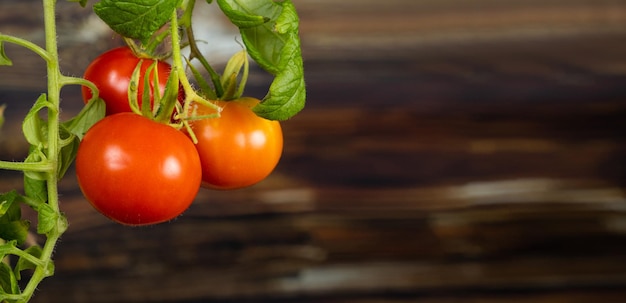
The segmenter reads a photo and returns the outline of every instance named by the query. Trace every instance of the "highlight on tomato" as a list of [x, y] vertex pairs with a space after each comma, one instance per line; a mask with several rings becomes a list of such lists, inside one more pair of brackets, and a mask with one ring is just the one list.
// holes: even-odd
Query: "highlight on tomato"
[[144, 225], [160, 223], [174, 219], [186, 210], [193, 201], [200, 187], [202, 173], [199, 156], [192, 142], [183, 133], [168, 125], [159, 123], [133, 113], [119, 113], [105, 117], [88, 130], [79, 146], [76, 161], [76, 172], [79, 185], [84, 195], [94, 208], [112, 220], [127, 225]]
[[[130, 112], [131, 110], [129, 103], [128, 93], [131, 77], [138, 64], [142, 59], [136, 56], [129, 47], [125, 46], [112, 49], [100, 55], [91, 62], [86, 69], [83, 77], [88, 80], [94, 83], [99, 90], [99, 95], [105, 102], [107, 115], [123, 112]], [[158, 79], [159, 92], [163, 95], [171, 69], [170, 63], [162, 61], [158, 61], [155, 67], [148, 76], [151, 106], [154, 104], [154, 98], [155, 84], [153, 79], [156, 71]], [[137, 85], [137, 99], [139, 103], [143, 100], [144, 85], [144, 79], [148, 69], [153, 63], [154, 59], [143, 59], [140, 71], [139, 79]], [[83, 101], [86, 103], [92, 98], [92, 91], [87, 87], [83, 85], [82, 90]]]
[[[259, 103], [258, 99], [245, 97], [234, 101], [214, 101], [221, 109], [220, 118], [212, 118], [190, 121], [190, 126], [198, 141], [196, 145], [202, 167], [202, 186], [213, 189], [229, 190], [251, 186], [265, 179], [275, 168], [282, 154], [283, 144], [282, 130], [279, 122], [265, 119], [258, 116], [250, 109]], [[194, 103], [196, 116], [215, 114], [215, 110], [208, 107]]]

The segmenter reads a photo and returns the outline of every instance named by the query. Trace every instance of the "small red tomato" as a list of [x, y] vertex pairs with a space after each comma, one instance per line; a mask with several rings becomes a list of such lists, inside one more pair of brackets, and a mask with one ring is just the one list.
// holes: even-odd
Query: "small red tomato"
[[193, 201], [199, 189], [201, 181], [200, 159], [192, 142], [183, 134], [170, 126], [158, 123], [133, 113], [119, 113], [104, 118], [89, 129], [79, 146], [76, 159], [76, 172], [79, 185], [87, 200], [100, 212], [111, 219], [120, 223], [130, 225], [141, 225], [154, 224], [171, 220], [186, 210]]
[[[190, 122], [191, 127], [198, 140], [196, 146], [202, 166], [202, 183], [204, 187], [215, 189], [236, 189], [246, 187], [257, 183], [265, 178], [274, 170], [282, 154], [283, 142], [282, 130], [279, 122], [267, 120], [256, 115], [251, 109], [259, 100], [252, 98], [243, 98], [239, 100], [229, 102], [217, 101], [216, 104], [222, 108], [221, 117], [198, 120]], [[196, 115], [207, 115], [215, 112], [214, 110], [198, 105]]]
[[[128, 90], [131, 77], [138, 63], [142, 60], [135, 55], [129, 47], [118, 47], [102, 54], [92, 61], [84, 73], [84, 78], [94, 83], [99, 90], [99, 95], [105, 102], [107, 115], [110, 115], [121, 112], [131, 112], [128, 96]], [[168, 78], [171, 71], [171, 67], [167, 62], [157, 61], [156, 68], [158, 78], [159, 88], [161, 95], [164, 93]], [[155, 62], [151, 59], [143, 59], [140, 71], [137, 92], [137, 99], [140, 105], [143, 97], [144, 85], [144, 78], [148, 68]], [[149, 76], [151, 105], [155, 104], [153, 95], [154, 87], [154, 70], [152, 70]], [[85, 104], [92, 96], [92, 92], [88, 87], [82, 86], [82, 94]]]

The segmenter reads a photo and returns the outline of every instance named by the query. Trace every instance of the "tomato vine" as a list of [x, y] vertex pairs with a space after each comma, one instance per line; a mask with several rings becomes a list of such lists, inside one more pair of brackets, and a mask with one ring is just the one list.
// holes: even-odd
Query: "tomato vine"
[[[130, 78], [128, 89], [129, 105], [134, 113], [182, 131], [196, 144], [197, 139], [190, 124], [210, 118], [218, 118], [225, 102], [242, 98], [248, 75], [248, 55], [263, 69], [274, 77], [266, 95], [252, 106], [245, 108], [261, 119], [281, 121], [293, 117], [304, 107], [306, 94], [298, 28], [299, 20], [293, 3], [289, 0], [215, 0], [216, 4], [224, 14], [240, 31], [244, 49], [229, 60], [222, 74], [216, 72], [197, 46], [193, 29], [192, 16], [197, 0], [99, 0], [93, 6], [94, 12], [114, 31], [119, 34], [139, 58], [171, 58], [172, 66], [164, 92], [159, 92], [159, 84], [151, 93], [144, 84], [143, 92], [138, 92], [138, 81], [159, 83], [156, 76], [141, 80], [139, 64]], [[58, 240], [68, 227], [68, 223], [59, 205], [58, 183], [75, 159], [83, 138], [93, 125], [105, 118], [107, 100], [103, 100], [96, 84], [83, 78], [66, 76], [61, 71], [57, 41], [56, 10], [57, 0], [43, 0], [43, 12], [45, 43], [43, 47], [25, 39], [0, 32], [0, 66], [12, 66], [12, 61], [4, 49], [7, 43], [22, 47], [38, 55], [46, 64], [47, 78], [46, 91], [36, 100], [22, 121], [22, 132], [29, 146], [29, 153], [23, 161], [0, 161], [0, 169], [22, 172], [24, 177], [22, 193], [19, 188], [0, 195], [0, 302], [26, 302], [30, 300], [41, 281], [54, 274], [53, 252]], [[66, 85], [77, 85], [87, 88], [91, 93], [88, 101], [76, 116], [66, 121], [61, 121], [60, 92]], [[22, 204], [37, 212], [36, 232], [45, 238], [43, 245], [27, 243], [30, 223], [21, 216]], [[272, 154], [272, 164], [265, 171], [271, 171], [280, 154], [280, 149]], [[168, 44], [170, 52], [161, 54], [155, 52], [161, 44]], [[4, 116], [5, 105], [0, 104], [0, 128], [5, 121]], [[85, 7], [88, 0], [66, 0]], [[22, 277], [25, 270], [31, 271], [27, 278]], [[204, 0], [205, 4], [212, 4], [213, 0]], [[155, 68], [153, 63], [146, 73]], [[198, 107], [207, 109], [199, 113]], [[189, 50], [185, 56], [182, 49]], [[208, 74], [209, 80], [205, 79], [204, 73]]]

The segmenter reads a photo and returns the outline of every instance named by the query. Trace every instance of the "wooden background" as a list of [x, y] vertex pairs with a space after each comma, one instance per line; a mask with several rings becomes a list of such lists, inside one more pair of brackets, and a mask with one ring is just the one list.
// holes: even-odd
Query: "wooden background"
[[[62, 207], [71, 223], [56, 252], [56, 275], [44, 281], [32, 302], [333, 302], [399, 303], [410, 302], [624, 302], [626, 298], [626, 145], [624, 138], [626, 107], [626, 3], [622, 1], [544, 0], [388, 0], [295, 0], [301, 15], [301, 29], [308, 93], [307, 107], [300, 115], [284, 123], [285, 153], [274, 175], [255, 187], [232, 192], [201, 191], [194, 205], [177, 221], [152, 227], [132, 228], [115, 225], [95, 212], [82, 197], [71, 171], [62, 182]], [[19, 48], [6, 47], [16, 66], [0, 68], [0, 103], [8, 104], [7, 122], [0, 133], [0, 159], [21, 159], [27, 150], [19, 134], [19, 120], [46, 85], [42, 62]], [[78, 76], [93, 57], [121, 41], [96, 22], [87, 9], [60, 1], [59, 23], [63, 71]], [[36, 40], [43, 38], [37, 0], [10, 1], [0, 3], [0, 31]], [[82, 104], [76, 87], [63, 90], [63, 109], [70, 117]], [[269, 79], [262, 71], [253, 70], [249, 95], [264, 96]], [[0, 192], [20, 186], [20, 175], [0, 171]], [[223, 60], [221, 51], [215, 51], [216, 61]], [[232, 42], [230, 31], [221, 36]]]

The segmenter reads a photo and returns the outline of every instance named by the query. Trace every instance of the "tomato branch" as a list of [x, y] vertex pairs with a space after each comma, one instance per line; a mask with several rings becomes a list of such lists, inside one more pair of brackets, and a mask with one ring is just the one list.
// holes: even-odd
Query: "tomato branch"
[[216, 95], [220, 98], [224, 93], [224, 89], [220, 80], [220, 76], [211, 66], [207, 60], [202, 54], [197, 45], [193, 31], [192, 27], [187, 27], [186, 32], [189, 41], [190, 53], [190, 61], [193, 59], [198, 59], [203, 67], [206, 69], [210, 76], [212, 82], [214, 86]]
[[182, 58], [180, 44], [180, 37], [178, 33], [178, 18], [175, 12], [172, 17], [171, 24], [172, 52], [173, 57], [172, 70], [178, 74], [180, 83], [183, 87], [186, 96], [183, 108], [182, 118], [186, 118], [189, 108], [191, 102], [197, 102], [215, 110], [219, 113], [220, 108], [211, 102], [198, 95], [191, 85], [183, 67], [183, 63]]
[[[189, 61], [195, 59], [199, 60], [201, 64], [209, 74], [215, 91], [210, 93], [216, 95], [216, 98], [223, 96], [224, 89], [220, 80], [220, 76], [211, 66], [198, 47], [192, 25], [193, 12], [195, 5], [195, 0], [189, 0], [185, 6], [185, 10], [179, 21], [180, 26], [185, 27], [185, 33], [187, 36], [188, 44], [190, 48]], [[210, 94], [205, 88], [205, 94]]]
[[[47, 204], [46, 209], [51, 211], [58, 220], [46, 234], [45, 243], [38, 258], [23, 251], [11, 251], [9, 252], [34, 264], [34, 271], [22, 292], [14, 294], [6, 294], [4, 299], [25, 302], [29, 301], [37, 287], [44, 278], [53, 274], [51, 258], [58, 239], [65, 229], [59, 207], [58, 182], [58, 172], [60, 165], [59, 157], [61, 153], [60, 120], [60, 92], [64, 79], [60, 72], [55, 14], [56, 0], [43, 0], [45, 43], [45, 50], [38, 46], [22, 39], [2, 36], [3, 40], [19, 44], [35, 52], [45, 59], [47, 67], [47, 133], [46, 158], [45, 162], [21, 163], [0, 162], [0, 167], [25, 171], [41, 171], [45, 177], [45, 200]], [[35, 209], [39, 213], [43, 208]]]

